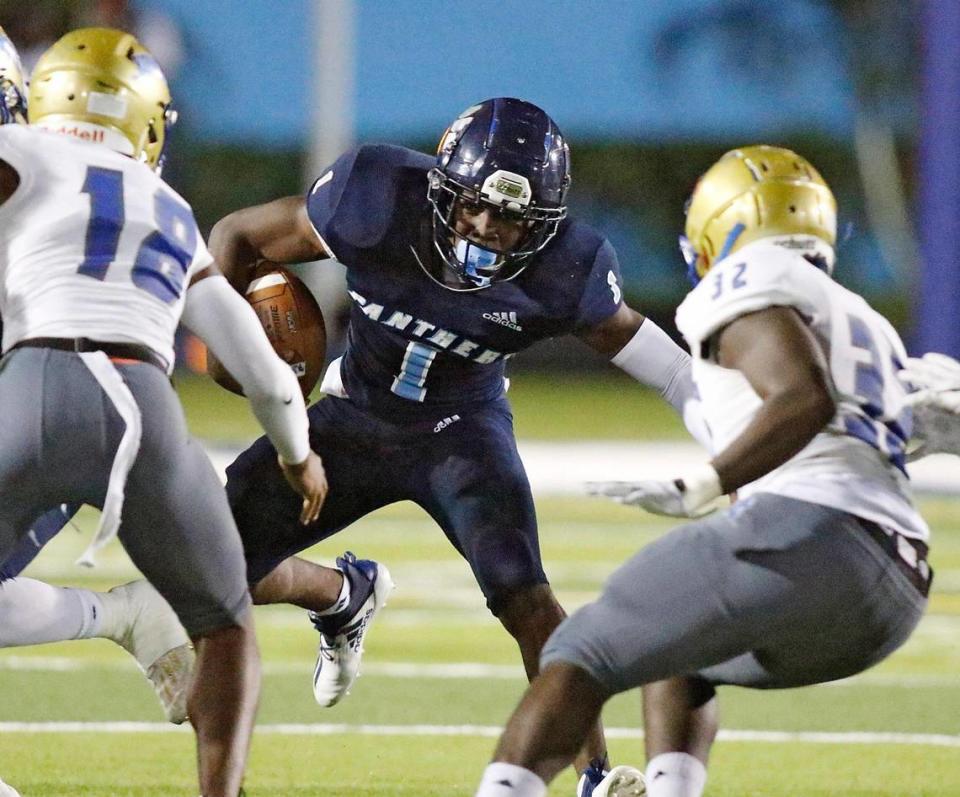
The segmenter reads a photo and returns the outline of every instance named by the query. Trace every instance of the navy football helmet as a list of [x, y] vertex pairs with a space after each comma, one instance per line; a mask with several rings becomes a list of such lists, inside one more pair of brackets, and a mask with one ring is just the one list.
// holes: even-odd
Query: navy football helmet
[[[432, 208], [433, 242], [442, 260], [456, 277], [460, 287], [444, 283], [453, 290], [472, 290], [516, 277], [528, 263], [531, 256], [543, 249], [556, 233], [561, 220], [566, 216], [565, 197], [571, 181], [568, 146], [558, 127], [544, 111], [529, 102], [511, 98], [495, 98], [467, 108], [444, 133], [438, 149], [436, 166], [428, 174], [428, 198]], [[488, 208], [502, 219], [517, 222], [523, 230], [519, 243], [506, 252], [486, 248], [458, 233], [456, 228], [457, 212], [460, 207], [472, 209]]]

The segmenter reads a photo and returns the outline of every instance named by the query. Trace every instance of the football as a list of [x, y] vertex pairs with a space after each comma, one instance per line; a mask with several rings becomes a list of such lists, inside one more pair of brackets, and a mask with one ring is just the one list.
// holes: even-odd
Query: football
[[[324, 320], [318, 304], [306, 285], [294, 274], [274, 264], [263, 263], [258, 269], [255, 276], [247, 288], [245, 297], [254, 310], [276, 353], [291, 367], [298, 379], [304, 398], [308, 397], [322, 374], [326, 356], [326, 334]], [[240, 386], [208, 349], [207, 356], [207, 372], [219, 385], [239, 395], [243, 394]]]

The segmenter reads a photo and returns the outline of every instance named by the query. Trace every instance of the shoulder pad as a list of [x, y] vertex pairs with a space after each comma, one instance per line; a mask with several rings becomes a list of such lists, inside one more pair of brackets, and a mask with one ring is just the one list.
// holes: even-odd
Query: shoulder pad
[[421, 184], [424, 201], [426, 197], [426, 173], [434, 161], [430, 157], [405, 148], [388, 145], [363, 145], [345, 153], [315, 181], [307, 195], [307, 209], [310, 219], [320, 236], [337, 257], [342, 257], [350, 248], [365, 249], [375, 246], [381, 241], [396, 213], [405, 210], [397, 199], [411, 181]]
[[821, 313], [824, 281], [830, 278], [798, 254], [772, 245], [759, 243], [746, 247], [715, 265], [679, 306], [676, 315], [676, 324], [694, 352], [698, 351], [699, 344], [740, 316], [773, 306], [791, 306], [810, 319]]

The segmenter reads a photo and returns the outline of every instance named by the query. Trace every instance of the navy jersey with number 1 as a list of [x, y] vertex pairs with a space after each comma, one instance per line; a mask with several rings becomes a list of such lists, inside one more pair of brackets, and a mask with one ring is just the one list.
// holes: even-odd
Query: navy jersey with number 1
[[352, 302], [347, 348], [340, 372], [351, 401], [382, 415], [400, 412], [435, 415], [502, 396], [505, 359], [541, 340], [595, 325], [615, 312], [621, 301], [619, 264], [610, 242], [588, 226], [568, 219], [562, 222], [554, 240], [515, 278], [474, 291], [452, 291], [435, 279], [436, 257], [429, 229], [430, 209], [427, 198], [427, 174], [435, 161], [430, 156], [395, 146], [363, 146], [344, 155], [314, 184], [306, 199], [310, 220], [327, 248], [347, 268], [347, 282]]

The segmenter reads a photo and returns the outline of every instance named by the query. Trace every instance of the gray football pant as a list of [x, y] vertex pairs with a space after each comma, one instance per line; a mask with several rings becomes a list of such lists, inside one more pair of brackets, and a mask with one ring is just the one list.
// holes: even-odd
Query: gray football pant
[[[188, 435], [180, 403], [166, 376], [154, 365], [136, 363], [115, 365], [136, 401], [142, 417], [141, 447], [127, 479], [119, 537], [134, 564], [168, 601], [191, 637], [239, 623], [250, 607], [241, 543], [221, 483], [201, 446]], [[11, 351], [0, 365], [0, 562], [41, 513], [64, 502], [82, 502], [102, 508], [114, 455], [125, 426], [111, 400], [77, 354], [51, 349], [27, 348]]]
[[676, 529], [641, 550], [610, 577], [599, 599], [575, 612], [556, 629], [543, 650], [541, 666], [562, 660], [579, 666], [592, 674], [611, 695], [640, 685], [680, 675], [698, 675], [713, 684], [733, 684], [757, 688], [783, 688], [832, 680], [856, 674], [883, 659], [905, 641], [922, 615], [926, 601], [888, 555], [865, 532], [856, 518], [839, 510], [770, 494], [759, 494], [738, 503], [726, 511]]

